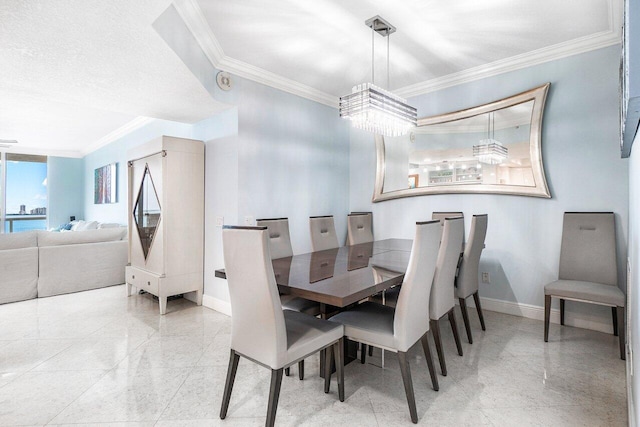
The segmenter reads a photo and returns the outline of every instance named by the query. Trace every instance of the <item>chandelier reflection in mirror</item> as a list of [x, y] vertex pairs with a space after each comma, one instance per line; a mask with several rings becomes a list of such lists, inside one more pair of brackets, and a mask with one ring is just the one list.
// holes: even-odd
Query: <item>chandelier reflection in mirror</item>
[[501, 164], [508, 156], [508, 149], [502, 145], [499, 141], [495, 139], [495, 133], [494, 112], [490, 112], [488, 116], [487, 139], [480, 140], [480, 144], [473, 146], [473, 156], [478, 158], [479, 162], [491, 165]]
[[391, 137], [405, 135], [411, 128], [416, 126], [417, 118], [417, 109], [407, 104], [405, 99], [375, 85], [374, 60], [374, 38], [375, 32], [387, 38], [387, 88], [389, 88], [389, 35], [396, 31], [396, 28], [380, 17], [376, 16], [366, 21], [365, 24], [372, 29], [372, 82], [353, 86], [351, 94], [341, 97], [339, 106], [340, 110], [340, 116], [351, 121], [353, 127], [378, 134]]

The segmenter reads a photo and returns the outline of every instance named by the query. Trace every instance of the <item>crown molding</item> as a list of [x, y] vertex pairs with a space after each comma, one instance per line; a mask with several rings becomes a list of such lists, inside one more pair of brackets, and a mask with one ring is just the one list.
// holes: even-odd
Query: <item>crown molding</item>
[[174, 6], [179, 14], [207, 57], [215, 68], [298, 96], [336, 108], [338, 107], [338, 97], [263, 69], [225, 55], [223, 49], [213, 33], [196, 0], [174, 0]]
[[109, 133], [101, 138], [85, 147], [79, 151], [81, 157], [85, 156], [115, 141], [140, 128], [154, 121], [154, 118], [140, 116]]
[[398, 96], [408, 98], [462, 84], [533, 66], [543, 63], [610, 46], [621, 43], [620, 36], [609, 32], [605, 32], [570, 41], [490, 63], [419, 83], [394, 90]]
[[[493, 62], [394, 90], [397, 95], [407, 98], [517, 70], [621, 43], [622, 33], [622, 0], [609, 0], [609, 29], [605, 31]], [[207, 22], [196, 0], [174, 0], [174, 6], [214, 67], [265, 85], [336, 108], [338, 107], [338, 97], [233, 58], [226, 55]]]
[[55, 157], [78, 158], [82, 158], [83, 156], [81, 152], [77, 150], [61, 150], [44, 148], [32, 147], [15, 147], [11, 148], [4, 148], [0, 149], [0, 152], [20, 154], [33, 155], [50, 156]]

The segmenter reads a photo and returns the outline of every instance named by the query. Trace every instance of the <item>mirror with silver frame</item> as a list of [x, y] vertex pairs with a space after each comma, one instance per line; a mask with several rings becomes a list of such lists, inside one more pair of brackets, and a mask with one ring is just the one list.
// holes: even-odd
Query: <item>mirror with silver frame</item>
[[541, 148], [541, 133], [544, 106], [550, 83], [498, 101], [459, 111], [420, 119], [410, 134], [399, 137], [384, 137], [376, 134], [377, 170], [373, 201], [377, 202], [396, 198], [435, 194], [460, 193], [483, 193], [506, 194], [550, 198], [543, 166]]

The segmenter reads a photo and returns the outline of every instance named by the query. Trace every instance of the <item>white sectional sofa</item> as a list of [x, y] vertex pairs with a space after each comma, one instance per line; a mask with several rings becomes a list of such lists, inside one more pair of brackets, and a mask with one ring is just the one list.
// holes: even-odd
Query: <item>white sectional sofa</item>
[[38, 257], [37, 236], [37, 232], [22, 232], [24, 233], [4, 234], [0, 234], [0, 303], [17, 301], [35, 298], [37, 294], [38, 270]]
[[93, 289], [125, 283], [125, 269], [128, 259], [127, 229], [121, 227], [61, 233], [41, 231], [0, 235], [0, 303], [4, 303]]

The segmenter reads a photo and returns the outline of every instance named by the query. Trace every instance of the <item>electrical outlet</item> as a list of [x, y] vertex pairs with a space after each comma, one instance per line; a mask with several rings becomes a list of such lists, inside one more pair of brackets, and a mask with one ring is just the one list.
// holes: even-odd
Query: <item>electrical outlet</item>
[[255, 221], [253, 216], [249, 215], [248, 215], [244, 217], [244, 221], [245, 225], [249, 226], [253, 226], [255, 225]]
[[491, 283], [490, 280], [490, 276], [489, 272], [482, 272], [482, 283], [487, 283], [487, 284]]
[[221, 216], [217, 217], [216, 218], [215, 223], [216, 227], [223, 227], [224, 223], [224, 218]]

